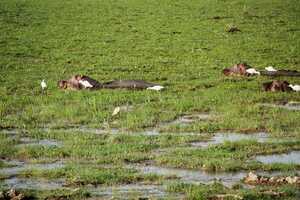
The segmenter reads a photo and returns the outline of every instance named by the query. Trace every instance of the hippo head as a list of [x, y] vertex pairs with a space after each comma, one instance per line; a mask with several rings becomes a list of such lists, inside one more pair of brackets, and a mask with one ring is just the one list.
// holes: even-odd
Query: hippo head
[[67, 81], [65, 80], [62, 80], [58, 81], [58, 87], [61, 89], [66, 89], [67, 87]]
[[227, 76], [231, 75], [231, 70], [227, 68], [226, 67], [223, 71], [223, 74]]

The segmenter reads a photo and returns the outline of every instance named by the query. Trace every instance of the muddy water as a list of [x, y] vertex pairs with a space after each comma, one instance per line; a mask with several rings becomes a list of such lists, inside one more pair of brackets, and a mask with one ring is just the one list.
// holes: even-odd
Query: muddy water
[[165, 199], [169, 198], [174, 199], [181, 199], [184, 197], [178, 194], [171, 194], [167, 192], [166, 191], [166, 187], [165, 187], [161, 185], [156, 185], [134, 184], [127, 184], [129, 185], [125, 185], [110, 187], [101, 187], [89, 188], [88, 191], [92, 193], [93, 196], [96, 196], [101, 198], [102, 199], [139, 199], [143, 198], [152, 199]]
[[39, 140], [28, 137], [23, 134], [24, 130], [12, 129], [7, 129], [5, 130], [1, 130], [0, 134], [4, 134], [8, 135], [8, 137], [16, 140], [20, 143], [14, 146], [17, 146], [15, 147], [33, 146], [38, 145], [48, 147], [54, 146], [59, 147], [63, 146], [62, 145], [62, 143], [54, 140], [47, 139], [43, 139]]
[[247, 172], [222, 173], [208, 173], [202, 170], [192, 170], [173, 168], [167, 168], [155, 166], [135, 166], [134, 168], [140, 171], [145, 174], [156, 174], [165, 176], [178, 177], [182, 182], [189, 183], [199, 184], [200, 183], [205, 184], [209, 184], [218, 181], [225, 185], [225, 186], [230, 187], [237, 183], [247, 175]]
[[299, 111], [300, 109], [300, 102], [288, 102], [290, 103], [282, 104], [271, 104], [267, 103], [261, 104], [260, 105], [268, 107], [279, 108], [281, 108], [289, 110], [294, 110]]
[[15, 176], [19, 174], [21, 172], [25, 170], [35, 169], [44, 170], [48, 170], [60, 168], [64, 167], [64, 163], [59, 161], [60, 162], [48, 163], [39, 163], [41, 164], [27, 163], [22, 161], [14, 160], [6, 161], [8, 160], [1, 160], [3, 161], [7, 164], [12, 166], [10, 167], [4, 168], [0, 168], [0, 173], [5, 175], [8, 176]]
[[197, 113], [199, 114], [184, 115], [178, 118], [173, 121], [162, 124], [161, 126], [164, 127], [172, 125], [175, 125], [186, 126], [192, 123], [199, 121], [208, 120], [213, 118], [213, 116], [207, 113]]
[[[161, 134], [160, 132], [160, 128], [165, 128], [174, 125], [186, 126], [194, 122], [198, 121], [211, 119], [213, 117], [209, 114], [205, 113], [201, 113], [199, 114], [185, 115], [178, 118], [173, 121], [162, 123], [157, 126], [158, 127], [153, 127], [153, 128], [135, 132], [128, 131], [124, 130], [114, 129], [110, 129], [106, 130], [106, 133], [117, 134], [122, 134], [137, 135], [156, 136]], [[190, 135], [194, 135], [197, 133], [167, 133], [170, 134]]]
[[0, 131], [0, 135], [1, 134], [16, 135], [23, 132], [25, 131], [21, 129], [1, 129]]
[[218, 133], [209, 140], [208, 141], [194, 142], [191, 143], [191, 146], [196, 147], [207, 147], [211, 145], [220, 144], [224, 143], [225, 141], [236, 142], [234, 141], [249, 140], [255, 140], [259, 142], [266, 142], [268, 139], [268, 134], [262, 132], [260, 133], [247, 134], [231, 133]]
[[22, 161], [16, 160], [1, 160], [4, 162], [9, 165], [11, 165], [10, 167], [2, 168], [0, 170], [0, 174], [2, 174], [8, 177], [8, 178], [3, 180], [4, 185], [8, 187], [9, 188], [28, 189], [45, 190], [49, 190], [58, 189], [62, 188], [65, 183], [64, 179], [51, 180], [41, 179], [37, 179], [21, 178], [17, 177], [22, 171], [34, 169], [41, 170], [50, 170], [64, 167], [64, 163], [59, 161], [60, 162], [46, 163], [27, 163]]
[[[105, 134], [121, 134], [140, 135], [155, 136], [160, 134], [159, 128], [165, 128], [169, 126], [176, 125], [185, 126], [197, 121], [208, 120], [212, 118], [213, 116], [209, 114], [205, 113], [199, 113], [197, 114], [185, 115], [178, 118], [173, 121], [162, 123], [160, 124], [156, 127], [149, 129], [148, 129], [141, 131], [133, 132], [121, 129], [107, 127], [95, 128], [91, 128], [84, 126], [74, 126], [63, 128], [55, 128], [55, 126], [51, 128], [51, 126], [46, 126], [38, 128], [38, 130], [46, 132], [60, 131], [72, 133], [80, 132], [81, 133]], [[16, 129], [2, 129], [4, 130], [0, 130], [0, 134], [1, 132], [14, 135], [24, 132], [26, 130]], [[175, 134], [179, 134], [192, 135], [196, 133], [173, 133]], [[48, 143], [44, 143], [49, 146], [49, 141]]]
[[50, 180], [42, 179], [30, 179], [13, 177], [12, 178], [6, 179], [4, 181], [4, 185], [5, 185], [9, 188], [25, 189], [32, 190], [48, 190], [63, 189], [65, 184], [65, 180], [63, 179]]
[[20, 141], [21, 143], [16, 145], [17, 147], [32, 146], [41, 145], [39, 146], [52, 147], [50, 146], [61, 147], [62, 145], [62, 143], [58, 142], [59, 141], [51, 140], [47, 139], [37, 140], [30, 138], [26, 137], [22, 137], [21, 139], [20, 137]]
[[[193, 170], [173, 168], [167, 168], [155, 166], [146, 166], [140, 165], [138, 166], [131, 166], [131, 167], [136, 169], [145, 174], [156, 174], [166, 176], [175, 177], [179, 178], [182, 182], [188, 183], [199, 184], [210, 184], [216, 181], [221, 183], [225, 186], [228, 187], [232, 187], [233, 185], [241, 183], [242, 179], [249, 173], [245, 171], [233, 172], [227, 172], [209, 173], [202, 170]], [[276, 176], [281, 174], [281, 172], [269, 172], [259, 171], [255, 173], [257, 173], [261, 175], [268, 176]]]
[[285, 154], [281, 154], [265, 155], [257, 156], [256, 159], [257, 160], [265, 164], [279, 163], [290, 164], [300, 164], [300, 151], [292, 151], [290, 152]]
[[83, 126], [78, 126], [80, 127], [61, 128], [40, 128], [41, 130], [46, 132], [61, 131], [68, 133], [75, 133], [77, 132], [84, 133], [103, 134], [106, 134], [111, 132], [113, 133], [117, 131], [116, 129], [110, 129], [94, 128], [90, 128]]

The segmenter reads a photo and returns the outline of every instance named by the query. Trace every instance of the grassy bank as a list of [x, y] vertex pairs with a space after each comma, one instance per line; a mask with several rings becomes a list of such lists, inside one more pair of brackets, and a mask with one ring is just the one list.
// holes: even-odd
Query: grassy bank
[[[271, 65], [279, 69], [299, 70], [300, 64], [299, 31], [300, 3], [295, 0], [285, 1], [281, 0], [249, 1], [236, 0], [226, 1], [216, 0], [168, 1], [140, 1], [136, 0], [116, 1], [89, 0], [85, 1], [74, 0], [66, 1], [53, 0], [37, 1], [1, 0], [0, 8], [0, 129], [15, 128], [26, 131], [14, 138], [0, 130], [0, 157], [6, 159], [16, 159], [34, 163], [62, 160], [68, 164], [62, 169], [36, 171], [26, 170], [17, 176], [34, 178], [67, 178], [70, 185], [115, 185], [146, 182], [153, 184], [162, 183], [171, 178], [154, 175], [144, 175], [135, 170], [128, 170], [124, 165], [150, 163], [158, 166], [223, 171], [254, 170], [259, 169], [288, 171], [300, 168], [297, 164], [263, 164], [253, 160], [256, 155], [287, 152], [300, 149], [300, 111], [263, 106], [263, 103], [277, 104], [290, 101], [300, 101], [299, 93], [269, 93], [262, 91], [261, 84], [274, 78], [266, 77], [223, 77], [221, 70], [239, 62], [245, 62], [260, 70]], [[84, 74], [92, 77], [101, 82], [119, 79], [141, 79], [163, 85], [167, 88], [163, 92], [149, 91], [110, 90], [88, 91], [62, 91], [57, 88], [57, 81], [68, 78], [75, 74]], [[207, 140], [216, 132], [250, 133], [265, 131], [272, 138], [283, 139], [289, 136], [293, 141], [260, 143], [253, 141], [228, 142], [204, 149], [190, 149], [190, 142]], [[173, 185], [169, 191], [182, 193], [189, 199], [208, 198], [209, 194], [216, 194], [222, 190], [219, 185], [206, 186], [184, 185], [177, 179], [178, 184]], [[78, 131], [68, 131], [70, 127], [103, 128], [116, 128], [121, 132], [142, 132], [156, 127], [162, 133], [157, 136], [127, 134], [123, 135], [104, 134], [100, 135]], [[184, 126], [174, 124], [162, 125], [183, 115], [195, 113], [206, 113], [212, 116], [209, 120], [199, 120]], [[18, 146], [23, 136], [39, 139], [51, 139], [59, 141], [64, 145], [55, 147], [35, 146]], [[268, 199], [271, 197], [261, 194], [259, 189], [252, 191], [238, 188], [234, 191], [248, 199]], [[294, 187], [281, 186], [272, 190], [284, 191], [288, 194], [287, 198], [298, 198]], [[115, 107], [125, 105], [133, 107], [128, 111], [122, 111], [116, 116], [111, 115]], [[280, 77], [278, 79], [300, 84], [299, 78]], [[242, 32], [229, 33], [225, 31], [231, 26], [237, 26]], [[65, 193], [79, 199], [86, 195], [84, 190], [73, 194]], [[44, 78], [48, 86], [45, 92], [41, 92], [40, 83]], [[0, 168], [4, 168], [7, 164], [0, 160]], [[195, 135], [179, 135], [187, 132]], [[45, 196], [55, 195], [45, 192]], [[1, 181], [5, 174], [0, 174]], [[156, 153], [162, 149], [164, 153]]]

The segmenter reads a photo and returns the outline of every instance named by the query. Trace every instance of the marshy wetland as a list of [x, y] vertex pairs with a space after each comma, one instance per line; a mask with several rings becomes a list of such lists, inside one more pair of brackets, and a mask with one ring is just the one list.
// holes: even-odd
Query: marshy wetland
[[[6, 194], [12, 189], [31, 199], [224, 199], [280, 199], [295, 200], [300, 198], [299, 183], [261, 184], [248, 184], [245, 179], [249, 172], [268, 177], [300, 177], [300, 127], [299, 92], [264, 92], [260, 86], [274, 77], [257, 76], [241, 77], [226, 77], [221, 73], [224, 68], [240, 62], [246, 62], [260, 71], [269, 65], [281, 69], [300, 70], [299, 25], [300, 2], [295, 0], [285, 1], [281, 0], [249, 1], [236, 0], [226, 1], [215, 0], [185, 1], [139, 1], [135, 0], [117, 1], [90, 0], [86, 1], [73, 0], [67, 1], [51, 0], [39, 1], [1, 0], [0, 8], [0, 162], [0, 198], [9, 199]], [[163, 91], [106, 89], [94, 91], [84, 90], [79, 91], [61, 90], [57, 87], [57, 81], [76, 74], [86, 74], [100, 81], [140, 79], [165, 86]], [[300, 84], [299, 77], [275, 77], [296, 84]], [[40, 84], [43, 78], [48, 86], [42, 90]], [[119, 113], [112, 115], [116, 107], [120, 107]], [[234, 27], [240, 31], [229, 31]]]

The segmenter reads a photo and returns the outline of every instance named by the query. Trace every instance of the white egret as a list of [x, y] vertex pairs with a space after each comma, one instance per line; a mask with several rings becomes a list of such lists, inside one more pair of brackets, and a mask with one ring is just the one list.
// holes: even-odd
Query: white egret
[[260, 75], [260, 72], [255, 70], [254, 68], [250, 68], [246, 70], [247, 73], [251, 75]]
[[45, 90], [47, 87], [47, 85], [44, 79], [41, 81], [41, 86], [42, 90]]
[[91, 83], [86, 80], [81, 80], [77, 81], [82, 85], [85, 87], [83, 88], [92, 88], [93, 86]]
[[267, 71], [272, 72], [276, 72], [277, 70], [271, 66], [269, 66], [264, 69]]
[[121, 109], [118, 105], [114, 110], [112, 114], [112, 116], [114, 116], [118, 114], [120, 111]]
[[299, 92], [300, 90], [300, 85], [295, 85], [289, 84], [289, 87], [292, 88], [293, 91]]
[[157, 86], [148, 87], [147, 90], [152, 90], [159, 91], [163, 89], [164, 89], [164, 87], [159, 85], [155, 85]]

